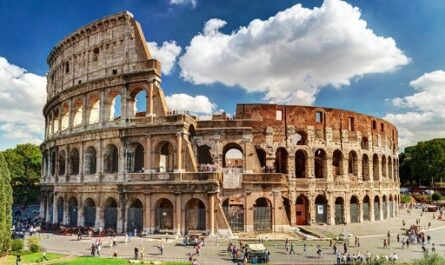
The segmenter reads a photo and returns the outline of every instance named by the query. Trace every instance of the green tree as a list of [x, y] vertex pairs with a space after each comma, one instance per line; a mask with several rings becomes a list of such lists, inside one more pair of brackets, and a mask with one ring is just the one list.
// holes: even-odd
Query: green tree
[[11, 176], [11, 183], [14, 193], [14, 203], [19, 204], [36, 202], [38, 201], [39, 189], [38, 185], [40, 181], [42, 156], [39, 148], [37, 145], [29, 144], [20, 144], [14, 148], [5, 150], [3, 153], [9, 168]]
[[11, 238], [12, 216], [12, 193], [10, 173], [9, 172], [8, 167], [3, 155], [0, 152], [0, 253], [4, 253], [8, 251], [11, 243]]

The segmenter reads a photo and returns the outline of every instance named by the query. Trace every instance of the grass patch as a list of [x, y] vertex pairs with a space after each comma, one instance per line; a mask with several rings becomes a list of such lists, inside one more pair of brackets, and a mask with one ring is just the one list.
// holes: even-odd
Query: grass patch
[[[26, 254], [21, 256], [21, 260], [22, 260], [21, 264], [25, 264], [34, 263], [40, 262], [42, 258], [42, 253], [32, 253], [30, 254]], [[1, 263], [5, 265], [15, 265], [16, 263], [16, 256], [14, 255], [8, 255], [4, 261], [0, 262]], [[51, 253], [47, 253], [46, 256], [48, 260], [54, 260], [59, 259], [64, 257], [64, 255]]]
[[[70, 260], [53, 263], [51, 264], [54, 265], [92, 265], [90, 264], [99, 265], [125, 265], [130, 264], [128, 260], [124, 259], [109, 258], [87, 257], [77, 257], [76, 259]], [[190, 263], [184, 262], [169, 262], [165, 263], [162, 263], [162, 265], [190, 265]], [[152, 264], [149, 262], [145, 262], [142, 264]]]

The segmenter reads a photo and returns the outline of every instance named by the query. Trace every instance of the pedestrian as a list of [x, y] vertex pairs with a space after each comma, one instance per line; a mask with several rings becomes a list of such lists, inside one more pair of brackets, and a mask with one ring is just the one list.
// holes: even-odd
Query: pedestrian
[[40, 262], [43, 262], [43, 260], [48, 261], [47, 257], [46, 256], [46, 250], [44, 249], [43, 248], [42, 255]]
[[357, 238], [357, 247], [360, 247], [360, 238]]
[[21, 263], [21, 254], [17, 254], [16, 257], [16, 265], [20, 265]]
[[141, 244], [140, 246], [140, 259], [143, 260], [144, 250], [143, 246]]
[[322, 255], [322, 251], [320, 245], [317, 245], [317, 252], [316, 250], [319, 259], [320, 259]]
[[431, 236], [429, 235], [428, 234], [427, 239], [428, 244], [430, 244]]
[[388, 246], [387, 243], [387, 241], [385, 238], [383, 241], [383, 246], [385, 250]]
[[346, 255], [348, 251], [348, 248], [346, 243], [345, 241], [343, 245], [344, 251], [344, 255]]
[[434, 252], [436, 252], [435, 243], [432, 243], [432, 247], [431, 251]]
[[100, 257], [101, 245], [100, 243], [99, 243], [96, 248], [97, 252], [97, 256]]
[[303, 245], [303, 256], [306, 256], [307, 252], [307, 247], [305, 243]]
[[127, 243], [128, 243], [129, 239], [128, 237], [128, 233], [125, 234], [124, 242]]
[[336, 254], [338, 250], [336, 244], [334, 244], [333, 249], [333, 253]]
[[337, 265], [340, 265], [341, 263], [341, 255], [339, 251], [337, 250], [335, 254], [336, 255]]
[[92, 244], [91, 249], [91, 256], [93, 256], [94, 258], [96, 251], [96, 245], [94, 244]]
[[397, 237], [397, 242], [400, 242], [400, 237], [399, 232], [396, 237]]
[[139, 250], [136, 246], [134, 249], [134, 260], [137, 260], [138, 259], [139, 251]]
[[293, 254], [291, 253], [296, 254], [295, 252], [293, 243], [291, 243], [290, 248], [289, 254]]
[[113, 258], [117, 258], [117, 250], [114, 250], [113, 257]]
[[288, 243], [289, 243], [288, 238], [286, 238], [285, 243], [285, 251], [288, 252], [289, 252], [289, 248]]

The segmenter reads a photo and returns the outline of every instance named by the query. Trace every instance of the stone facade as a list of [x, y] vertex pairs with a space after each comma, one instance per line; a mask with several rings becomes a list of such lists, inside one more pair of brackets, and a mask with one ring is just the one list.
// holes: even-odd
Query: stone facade
[[[48, 57], [48, 99], [43, 111], [46, 121], [45, 142], [40, 146], [43, 153], [41, 215], [48, 222], [76, 226], [102, 227], [120, 232], [137, 229], [150, 233], [167, 232], [182, 234], [196, 231], [207, 234], [258, 231], [285, 231], [296, 225], [339, 224], [381, 220], [398, 214], [399, 190], [397, 128], [381, 119], [349, 111], [327, 108], [265, 104], [238, 104], [235, 118], [229, 118], [223, 113], [213, 115], [212, 120], [202, 121], [190, 114], [168, 110], [161, 85], [161, 64], [151, 57], [141, 28], [130, 13], [123, 12], [96, 21], [79, 29], [57, 44]], [[146, 105], [143, 111], [137, 111], [135, 101], [140, 92], [146, 95]]]

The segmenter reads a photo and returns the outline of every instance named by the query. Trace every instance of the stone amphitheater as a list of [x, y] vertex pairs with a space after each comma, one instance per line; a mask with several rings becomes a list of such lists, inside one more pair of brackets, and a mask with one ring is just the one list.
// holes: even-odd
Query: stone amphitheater
[[[399, 189], [397, 129], [391, 124], [379, 118], [344, 110], [320, 107], [267, 104], [237, 104], [235, 116], [229, 117], [224, 113], [215, 113], [210, 120], [201, 120], [192, 114], [168, 109], [161, 84], [161, 63], [151, 56], [140, 25], [129, 12], [122, 12], [95, 21], [70, 34], [56, 45], [48, 56], [47, 99], [43, 112], [46, 123], [45, 139], [41, 146], [43, 161], [41, 184], [41, 216], [46, 222], [60, 225], [101, 228], [122, 233], [128, 231], [183, 234], [191, 233], [216, 234], [247, 232], [274, 232], [287, 231], [301, 225], [340, 224], [368, 222], [375, 222], [398, 215]], [[142, 97], [146, 103], [140, 111], [135, 104]]]

